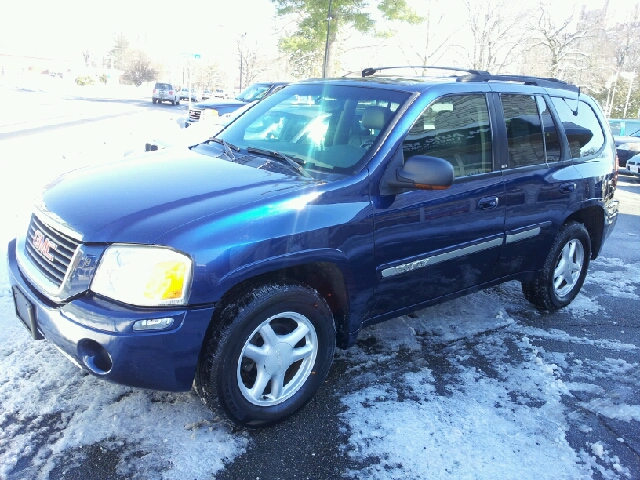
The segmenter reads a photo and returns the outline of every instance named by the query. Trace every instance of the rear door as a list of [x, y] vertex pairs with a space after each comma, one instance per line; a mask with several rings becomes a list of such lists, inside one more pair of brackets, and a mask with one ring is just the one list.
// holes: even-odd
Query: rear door
[[455, 182], [448, 190], [436, 191], [415, 190], [395, 195], [373, 195], [375, 234], [375, 262], [377, 266], [376, 315], [382, 315], [476, 286], [490, 280], [503, 242], [505, 213], [502, 174], [494, 164], [492, 133], [487, 93], [465, 93], [440, 97], [425, 108], [411, 127], [396, 155], [389, 166], [389, 170], [411, 156], [419, 154], [444, 158], [454, 166]]
[[540, 268], [559, 229], [571, 210], [571, 205], [580, 202], [578, 188], [581, 178], [561, 138], [550, 99], [544, 94], [513, 93], [503, 91], [494, 96], [498, 118], [496, 125], [500, 135], [506, 138], [498, 152], [504, 177], [506, 192], [505, 242], [496, 273], [500, 277]]

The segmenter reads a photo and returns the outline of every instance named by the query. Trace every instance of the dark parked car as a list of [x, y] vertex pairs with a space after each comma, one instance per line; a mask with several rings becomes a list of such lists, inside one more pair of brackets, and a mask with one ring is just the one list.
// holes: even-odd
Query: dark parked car
[[194, 105], [190, 110], [187, 126], [191, 123], [199, 121], [206, 116], [220, 116], [231, 113], [243, 106], [249, 103], [261, 100], [269, 95], [273, 94], [287, 84], [286, 82], [271, 82], [269, 83], [259, 83], [253, 84], [233, 99], [223, 99], [225, 93], [221, 90], [216, 90], [214, 96], [219, 98], [206, 102], [200, 102]]
[[520, 280], [524, 296], [539, 310], [555, 311], [571, 303], [582, 287], [590, 261], [598, 256], [617, 219], [615, 151], [611, 132], [596, 102], [571, 85], [553, 80], [470, 71], [457, 77], [427, 78], [378, 77], [368, 68], [361, 79], [312, 80], [289, 85], [253, 106], [212, 139], [187, 149], [167, 149], [109, 165], [70, 172], [50, 183], [35, 206], [28, 231], [8, 245], [8, 258], [16, 312], [35, 340], [47, 338], [78, 366], [106, 380], [142, 388], [181, 391], [194, 388], [209, 407], [224, 412], [237, 424], [267, 426], [294, 413], [312, 398], [327, 376], [335, 350], [353, 345], [363, 327], [506, 281]]
[[608, 119], [614, 138], [620, 168], [626, 168], [628, 159], [640, 153], [640, 119]]

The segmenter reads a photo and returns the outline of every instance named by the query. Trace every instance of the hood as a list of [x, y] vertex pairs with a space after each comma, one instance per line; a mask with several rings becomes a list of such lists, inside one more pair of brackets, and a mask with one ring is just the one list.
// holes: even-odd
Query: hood
[[614, 136], [614, 140], [616, 145], [617, 146], [628, 143], [636, 143], [640, 142], [640, 136]]
[[199, 102], [194, 105], [195, 108], [204, 109], [213, 109], [231, 107], [239, 107], [244, 105], [248, 102], [245, 102], [233, 99], [217, 99], [211, 101], [203, 102]]
[[115, 163], [73, 171], [58, 178], [45, 188], [39, 210], [81, 234], [84, 243], [98, 242], [154, 243], [161, 235], [186, 223], [207, 216], [224, 216], [225, 210], [260, 201], [304, 187], [307, 183], [297, 178], [233, 163], [222, 159], [198, 154], [182, 147], [147, 154]]

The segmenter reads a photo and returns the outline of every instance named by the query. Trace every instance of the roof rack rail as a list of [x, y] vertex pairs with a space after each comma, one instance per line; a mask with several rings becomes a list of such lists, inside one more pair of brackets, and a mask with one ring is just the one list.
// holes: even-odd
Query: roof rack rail
[[365, 68], [362, 72], [362, 78], [373, 75], [379, 71], [384, 70], [392, 69], [409, 68], [430, 69], [445, 70], [463, 72], [467, 73], [471, 75], [491, 75], [487, 71], [467, 69], [459, 68], [455, 67], [437, 66], [390, 66], [388, 67], [379, 67], [371, 68], [373, 67]]
[[493, 75], [486, 73], [479, 74], [473, 73], [466, 76], [461, 76], [457, 78], [457, 82], [481, 82], [496, 81], [517, 82], [529, 85], [568, 90], [579, 94], [580, 90], [578, 86], [566, 82], [555, 78], [550, 78], [515, 75]]

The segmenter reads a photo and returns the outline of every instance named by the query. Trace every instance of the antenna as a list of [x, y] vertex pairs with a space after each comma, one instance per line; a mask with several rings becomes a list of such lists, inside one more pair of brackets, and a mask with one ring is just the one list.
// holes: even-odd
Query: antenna
[[574, 116], [576, 116], [578, 115], [578, 111], [580, 100], [580, 86], [578, 86], [577, 98], [576, 103], [576, 107], [575, 111], [572, 112]]

